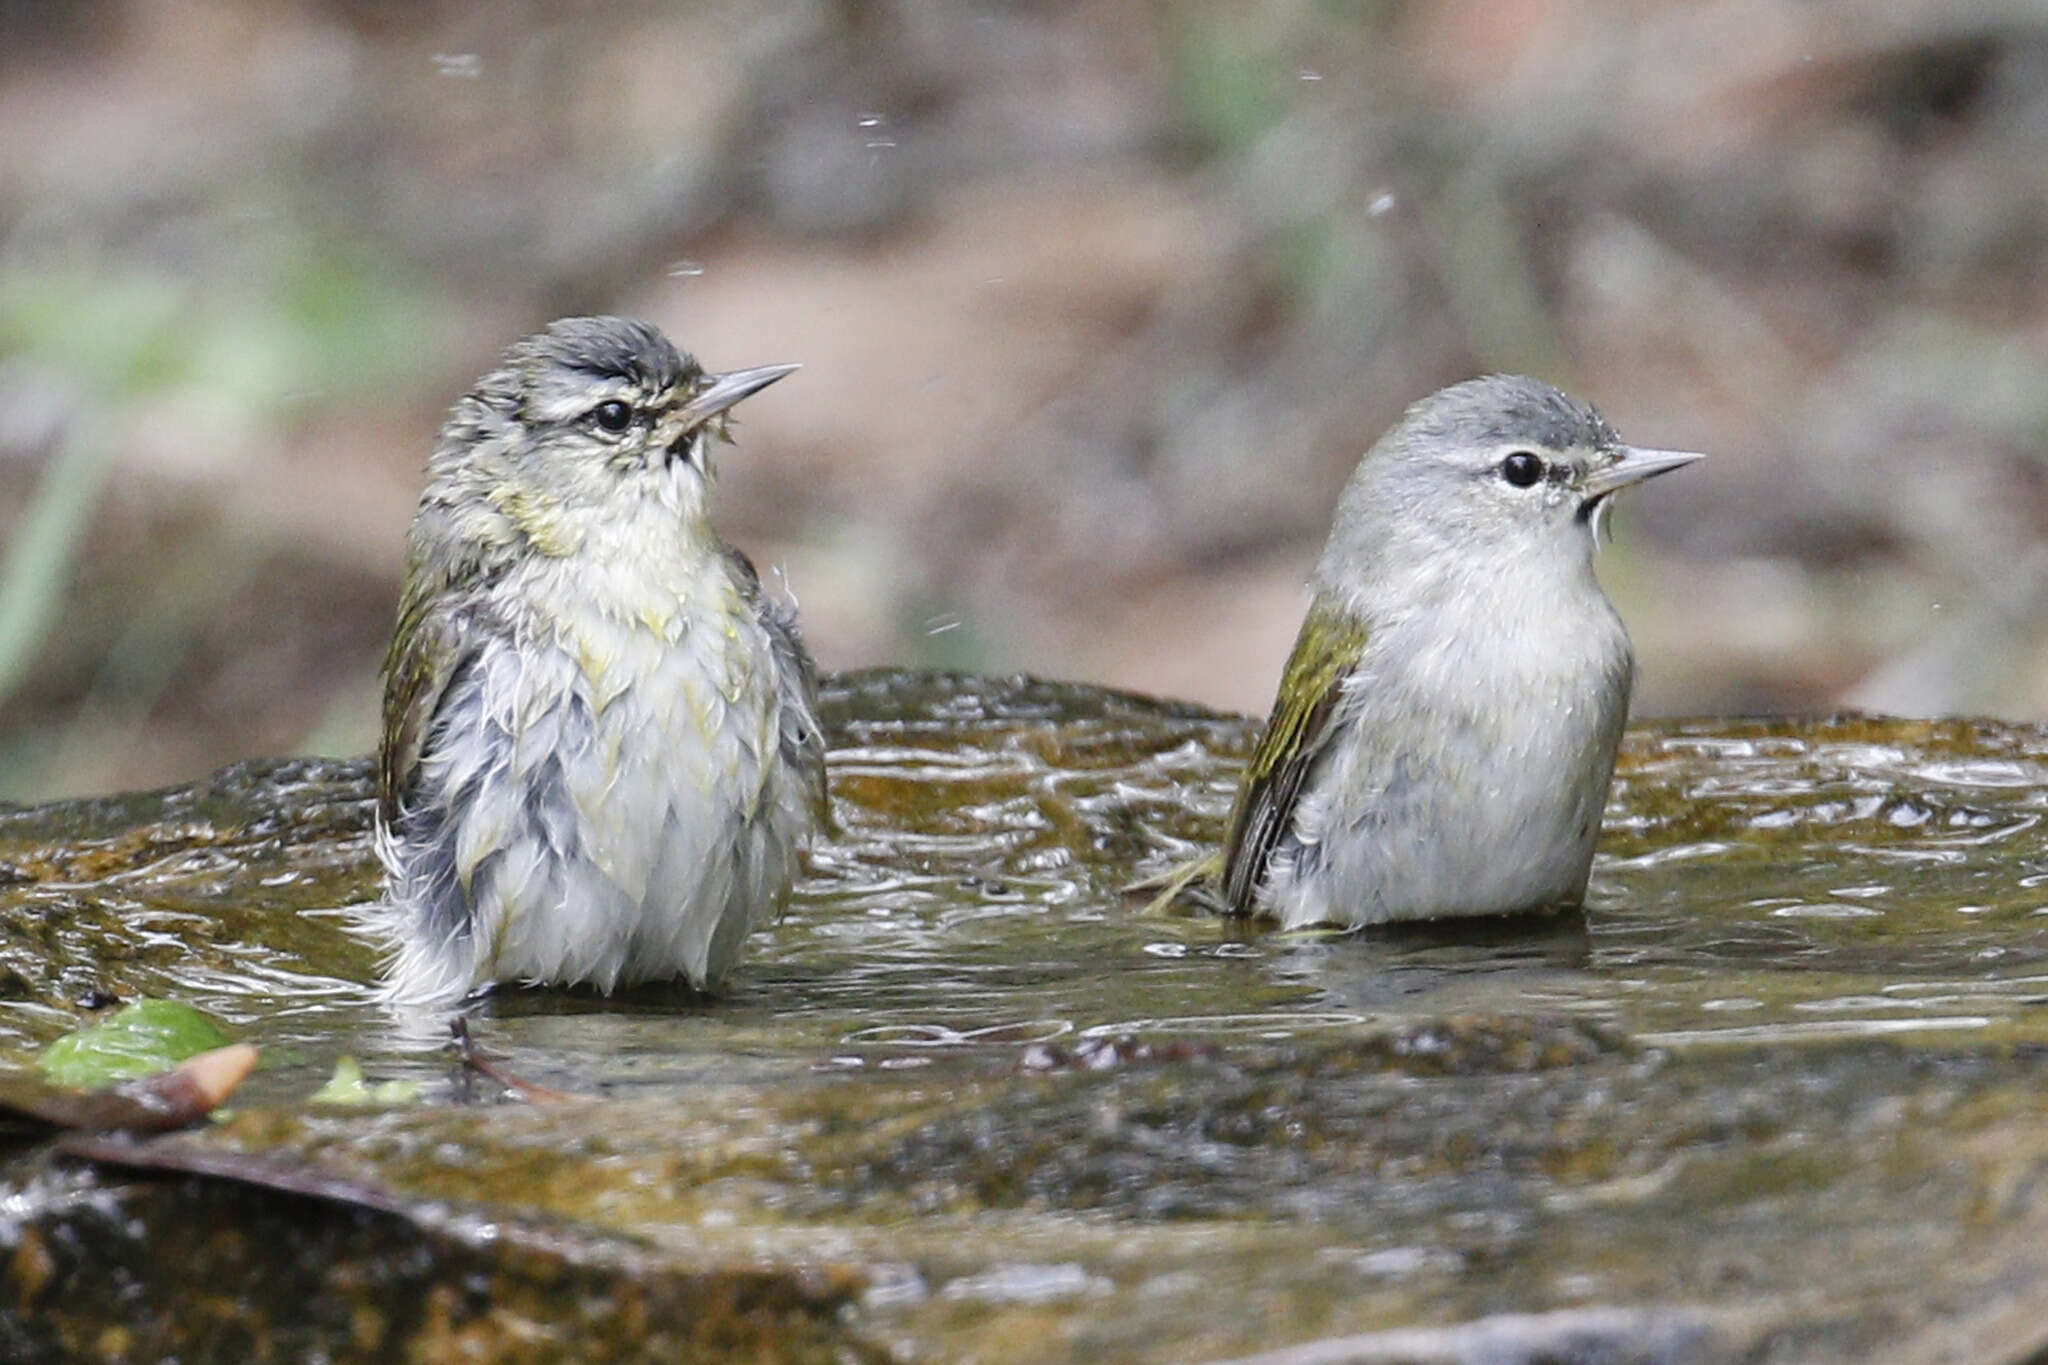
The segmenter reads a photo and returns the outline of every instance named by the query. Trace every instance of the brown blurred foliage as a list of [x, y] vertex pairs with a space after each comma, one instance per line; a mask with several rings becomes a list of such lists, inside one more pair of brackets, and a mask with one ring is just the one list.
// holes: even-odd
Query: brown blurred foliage
[[19, 798], [170, 781], [249, 753], [367, 750], [404, 529], [439, 413], [515, 337], [569, 311], [644, 314], [718, 368], [796, 359], [804, 373], [746, 406], [740, 447], [723, 455], [720, 520], [728, 536], [784, 572], [825, 667], [901, 661], [1077, 677], [1262, 711], [1295, 626], [1335, 492], [1370, 439], [1417, 395], [1483, 369], [1531, 371], [1592, 399], [1637, 443], [1707, 449], [1714, 458], [1631, 499], [1603, 571], [1638, 640], [1640, 713], [1869, 707], [2048, 718], [2048, 20], [2038, 3], [1472, 0], [1100, 0], [1096, 3], [409, 3], [0, 0], [0, 792]]

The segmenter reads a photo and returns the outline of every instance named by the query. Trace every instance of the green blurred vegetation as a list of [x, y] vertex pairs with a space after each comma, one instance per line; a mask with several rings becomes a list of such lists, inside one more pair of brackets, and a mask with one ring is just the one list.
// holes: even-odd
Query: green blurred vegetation
[[[123, 261], [27, 261], [0, 274], [0, 352], [13, 374], [52, 376], [70, 401], [51, 433], [49, 454], [16, 517], [0, 567], [0, 710], [43, 668], [85, 678], [81, 704], [69, 718], [13, 728], [0, 737], [0, 792], [35, 794], [45, 773], [66, 767], [65, 755], [103, 751], [109, 713], [145, 717], [173, 684], [209, 617], [291, 546], [261, 524], [167, 505], [177, 524], [142, 528], [140, 538], [119, 546], [91, 545], [118, 451], [171, 413], [182, 423], [216, 423], [227, 432], [285, 434], [308, 411], [414, 399], [436, 334], [428, 291], [362, 245], [300, 225], [267, 259], [261, 276], [226, 289]], [[82, 623], [71, 613], [81, 574], [77, 559], [91, 547], [123, 570], [132, 612]]]

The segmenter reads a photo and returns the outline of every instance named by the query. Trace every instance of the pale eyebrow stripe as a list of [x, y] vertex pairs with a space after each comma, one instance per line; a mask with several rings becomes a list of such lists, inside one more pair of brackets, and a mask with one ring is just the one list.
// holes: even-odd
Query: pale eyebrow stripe
[[612, 376], [583, 383], [551, 383], [540, 386], [527, 400], [526, 411], [530, 418], [551, 422], [569, 421], [580, 417], [602, 402], [619, 398], [638, 407], [644, 400], [638, 386], [625, 377]]

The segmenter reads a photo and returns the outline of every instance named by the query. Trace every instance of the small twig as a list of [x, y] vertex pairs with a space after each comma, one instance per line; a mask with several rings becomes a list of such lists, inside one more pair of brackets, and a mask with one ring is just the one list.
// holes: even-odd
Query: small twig
[[548, 1105], [574, 1102], [590, 1097], [544, 1086], [524, 1079], [506, 1070], [472, 1038], [468, 1028], [466, 1014], [457, 1014], [451, 1025], [451, 1036], [464, 1069], [488, 1078], [529, 1103]]

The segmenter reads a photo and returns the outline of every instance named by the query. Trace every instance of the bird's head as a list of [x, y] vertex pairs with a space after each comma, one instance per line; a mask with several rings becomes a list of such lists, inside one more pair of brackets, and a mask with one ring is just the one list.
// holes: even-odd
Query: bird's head
[[720, 374], [708, 372], [649, 323], [599, 315], [561, 319], [510, 347], [497, 367], [455, 406], [430, 464], [427, 497], [457, 507], [482, 501], [515, 524], [545, 551], [551, 532], [576, 526], [585, 517], [620, 508], [622, 499], [654, 499], [691, 524], [703, 519], [712, 472], [710, 449], [713, 438], [729, 440], [730, 409], [740, 400], [796, 370], [796, 365], [774, 365]]
[[1601, 414], [1548, 385], [1525, 377], [1495, 375], [1455, 384], [1419, 401], [1364, 456], [1342, 495], [1323, 562], [1325, 579], [1339, 586], [1419, 565], [1448, 565], [1476, 572], [1533, 572], [1589, 562], [1613, 495], [1628, 486], [1700, 459], [1695, 453], [1645, 449], [1624, 444]]

